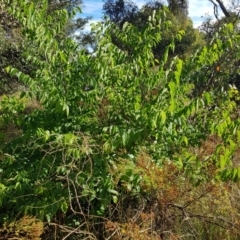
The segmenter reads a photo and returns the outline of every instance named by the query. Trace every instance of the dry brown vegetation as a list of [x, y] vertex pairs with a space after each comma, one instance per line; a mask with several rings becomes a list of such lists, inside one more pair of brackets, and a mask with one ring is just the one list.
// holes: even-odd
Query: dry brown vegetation
[[[175, 239], [201, 239], [220, 240], [229, 239], [234, 240], [240, 238], [240, 192], [239, 183], [217, 181], [214, 177], [216, 170], [216, 166], [210, 161], [204, 165], [205, 175], [208, 176], [208, 181], [197, 185], [191, 182], [178, 167], [171, 162], [166, 163], [161, 168], [154, 163], [147, 152], [142, 151], [137, 158], [136, 165], [132, 170], [126, 159], [119, 159], [116, 167], [110, 170], [116, 184], [119, 185], [122, 192], [117, 203], [108, 207], [108, 217], [103, 219], [99, 217], [99, 221], [96, 221], [97, 227], [92, 225], [88, 228], [92, 234], [90, 239], [127, 240], [141, 239], [146, 240]], [[61, 239], [61, 232], [71, 232], [75, 229], [63, 229], [62, 225], [67, 217], [67, 215], [61, 217], [61, 221], [53, 225], [49, 225], [29, 216], [24, 216], [17, 221], [6, 224], [0, 230], [0, 239]], [[206, 161], [207, 157], [213, 155], [217, 145], [222, 143], [221, 139], [217, 136], [211, 135], [208, 139], [202, 142], [200, 148], [192, 148], [190, 151], [196, 154], [199, 161]], [[128, 188], [128, 182], [121, 179], [127, 170], [131, 170], [133, 174], [138, 174], [141, 178], [140, 189], [140, 194], [133, 195]], [[20, 133], [14, 124], [9, 124], [0, 128], [4, 134], [6, 140], [12, 139]], [[23, 114], [28, 114], [37, 109], [42, 109], [38, 101], [32, 101], [27, 103]], [[240, 149], [237, 149], [234, 158], [235, 165], [239, 162], [239, 154]], [[86, 214], [83, 218], [87, 219], [92, 217]], [[98, 236], [96, 239], [92, 236]]]
[[[195, 186], [174, 164], [170, 162], [159, 168], [151, 159], [147, 153], [142, 152], [137, 159], [136, 168], [131, 170], [141, 175], [141, 195], [133, 195], [128, 191], [127, 182], [120, 181], [121, 177], [129, 166], [126, 165], [126, 160], [122, 159], [118, 160], [118, 167], [112, 173], [116, 183], [121, 185], [121, 189], [126, 189], [122, 193], [117, 203], [108, 207], [108, 217], [103, 219], [99, 216], [99, 221], [95, 221], [96, 226], [89, 226], [89, 230], [94, 234], [83, 239], [103, 239], [114, 240], [118, 239], [129, 240], [141, 239], [146, 240], [175, 239], [199, 239], [222, 240], [227, 239], [236, 240], [240, 238], [240, 192], [239, 183], [229, 182], [224, 183], [209, 177], [209, 181]], [[62, 221], [51, 227], [46, 228], [44, 233], [43, 223], [29, 216], [25, 216], [16, 222], [4, 226], [0, 231], [0, 239], [61, 239], [57, 233], [63, 231], [73, 231], [73, 229], [62, 229], [61, 224], [67, 216], [62, 216]], [[216, 146], [221, 140], [215, 136], [210, 136], [206, 141], [202, 142], [201, 147], [195, 150], [201, 160], [213, 153]], [[213, 175], [215, 170], [213, 165], [209, 165], [206, 169], [208, 175]], [[86, 214], [83, 218], [87, 219], [92, 217]], [[80, 238], [76, 234], [76, 239]]]
[[27, 216], [20, 218], [17, 222], [13, 222], [8, 224], [5, 224], [0, 230], [0, 239], [25, 240], [30, 239], [34, 240], [38, 240], [42, 239], [40, 237], [44, 230], [44, 224], [40, 221], [33, 217]]

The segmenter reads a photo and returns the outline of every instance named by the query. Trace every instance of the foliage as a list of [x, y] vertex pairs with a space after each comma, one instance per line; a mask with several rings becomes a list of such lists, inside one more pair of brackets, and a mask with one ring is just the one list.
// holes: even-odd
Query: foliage
[[168, 4], [169, 8], [174, 14], [187, 16], [188, 14], [188, 0], [168, 0]]
[[[187, 78], [197, 86], [196, 91], [201, 94], [203, 91], [207, 91], [211, 89], [217, 92], [228, 89], [229, 83], [239, 85], [237, 81], [236, 75], [238, 75], [239, 71], [239, 34], [236, 30], [231, 23], [222, 26], [217, 33], [214, 34], [210, 43], [205, 46], [199, 53], [191, 57], [188, 62], [189, 66], [188, 66], [186, 71]], [[200, 62], [206, 60], [206, 64], [201, 66], [201, 69], [194, 70], [194, 72], [190, 73], [191, 69], [193, 69], [190, 65], [196, 61]]]
[[[17, 17], [15, 17], [8, 12], [8, 4], [6, 0], [2, 0], [0, 6], [0, 38], [1, 36], [0, 45], [0, 75], [1, 79], [0, 84], [0, 94], [13, 93], [25, 87], [16, 77], [12, 77], [7, 74], [4, 70], [4, 68], [10, 65], [20, 70], [26, 74], [31, 75], [34, 70], [33, 66], [27, 65], [24, 59], [23, 54], [22, 44], [24, 31], [18, 21]], [[47, 2], [47, 13], [54, 19], [58, 22], [58, 15], [56, 14], [56, 10], [67, 9], [70, 14], [75, 7], [83, 2], [76, 0], [72, 0], [56, 1], [52, 0]], [[69, 19], [65, 24], [64, 30], [59, 37], [64, 38], [73, 35], [77, 31], [81, 31], [88, 21], [89, 21], [90, 17], [86, 18], [80, 18], [80, 17], [73, 19], [73, 16], [69, 15]], [[82, 48], [86, 48], [90, 43], [90, 45], [94, 44], [93, 37], [91, 34], [86, 33], [80, 37], [76, 36], [77, 41]], [[32, 1], [28, 4], [35, 2], [36, 10], [41, 6], [42, 2], [38, 0]], [[32, 41], [29, 41], [29, 47], [33, 51], [35, 47], [30, 47]]]
[[[214, 9], [215, 20], [208, 18], [203, 22], [200, 28], [204, 35], [207, 44], [216, 44], [213, 39], [218, 39], [222, 42], [224, 50], [222, 56], [214, 64], [211, 70], [207, 70], [208, 74], [208, 78], [213, 80], [208, 81], [212, 83], [214, 78], [214, 84], [210, 83], [210, 85], [214, 85], [218, 89], [222, 87], [226, 88], [226, 85], [230, 84], [235, 87], [240, 88], [239, 61], [239, 56], [237, 36], [239, 32], [239, 24], [238, 9], [239, 1], [232, 1], [227, 5], [222, 1], [219, 0], [215, 1], [212, 0], [211, 3], [213, 3]], [[232, 34], [236, 37], [230, 40], [223, 35], [226, 34]], [[231, 33], [225, 31], [225, 25], [231, 26]], [[220, 8], [224, 15], [220, 17], [218, 9]], [[205, 82], [201, 87], [202, 89], [206, 89]], [[229, 41], [229, 46], [226, 41], [226, 40]]]
[[6, 8], [6, 4], [1, 2], [0, 11], [0, 39], [1, 37], [0, 44], [0, 74], [1, 78], [0, 87], [0, 93], [2, 94], [11, 92], [17, 88], [15, 87], [19, 84], [16, 78], [10, 78], [8, 74], [5, 73], [4, 68], [9, 65], [13, 65], [25, 72], [24, 64], [20, 55], [21, 50], [20, 46], [21, 38], [21, 34], [19, 30], [19, 25], [16, 19], [9, 15]]
[[124, 22], [128, 21], [129, 22], [133, 22], [139, 10], [136, 4], [135, 5], [132, 1], [116, 0], [106, 0], [105, 2], [104, 0], [103, 11], [104, 15], [108, 16], [111, 21], [119, 25], [119, 26], [123, 26]]
[[[161, 30], [162, 34], [162, 38], [160, 42], [153, 47], [153, 51], [155, 58], [160, 60], [164, 54], [165, 49], [172, 41], [175, 36], [180, 32], [182, 33], [181, 41], [176, 39], [175, 43], [175, 47], [174, 51], [169, 51], [170, 61], [175, 56], [187, 57], [193, 53], [198, 45], [202, 46], [204, 42], [203, 37], [198, 30], [193, 28], [192, 21], [187, 17], [187, 13], [188, 5], [184, 0], [182, 4], [176, 1], [169, 1], [170, 11], [166, 11], [166, 15], [165, 19], [172, 23], [167, 26], [169, 27], [162, 26]], [[119, 3], [112, 1], [106, 1], [103, 9], [103, 13], [113, 22], [121, 29], [126, 22], [133, 24], [138, 30], [142, 31], [146, 27], [148, 20], [149, 16], [153, 14], [154, 11], [158, 11], [166, 7], [162, 1], [148, 1], [139, 11], [133, 3], [125, 1], [119, 1], [122, 2], [122, 8], [118, 7]], [[126, 47], [114, 33], [110, 33], [113, 41], [117, 46], [123, 50], [130, 51]]]
[[[218, 35], [218, 32], [223, 32], [224, 25], [229, 24], [232, 26], [232, 33], [234, 34], [239, 32], [239, 15], [238, 11], [239, 5], [239, 1], [232, 1], [227, 4], [220, 0], [215, 1], [211, 1], [214, 7], [214, 14], [216, 19], [214, 20], [209, 18], [204, 21], [201, 27], [201, 29], [204, 33], [205, 38], [208, 44], [212, 41], [211, 39]], [[224, 74], [225, 82], [233, 84], [239, 89], [239, 62], [238, 51], [234, 51], [238, 46], [237, 42], [231, 42], [231, 47], [228, 47], [224, 57], [219, 64], [221, 75]], [[224, 16], [219, 17], [219, 7], [224, 15]], [[224, 39], [224, 34], [222, 34], [216, 38]]]
[[[148, 239], [166, 238], [170, 235], [178, 237], [194, 236], [197, 240], [209, 236], [206, 230], [209, 222], [213, 223], [212, 232], [223, 234], [225, 228], [234, 232], [235, 236], [239, 236], [239, 223], [236, 219], [238, 206], [232, 206], [233, 219], [228, 220], [230, 204], [220, 212], [208, 204], [204, 209], [200, 202], [207, 194], [221, 198], [219, 185], [229, 181], [239, 181], [240, 171], [237, 156], [240, 140], [239, 120], [236, 116], [236, 101], [238, 93], [225, 89], [216, 91], [210, 83], [208, 90], [201, 91], [198, 84], [199, 80], [207, 81], [205, 69], [210, 69], [239, 38], [238, 33], [234, 31], [232, 25], [226, 25], [209, 46], [204, 47], [185, 62], [176, 56], [170, 61], [168, 57], [169, 51], [175, 48], [174, 38], [167, 46], [160, 61], [155, 59], [152, 49], [160, 43], [163, 38], [163, 31], [171, 26], [170, 21], [166, 20], [167, 10], [153, 11], [144, 28], [140, 29], [126, 22], [120, 30], [109, 20], [103, 24], [99, 23], [93, 27], [97, 38], [97, 49], [93, 56], [85, 53], [71, 38], [61, 38], [70, 15], [65, 9], [55, 11], [55, 18], [48, 14], [48, 6], [46, 0], [37, 8], [34, 2], [26, 0], [12, 0], [9, 10], [23, 28], [23, 38], [24, 62], [35, 70], [28, 74], [13, 66], [6, 67], [6, 72], [12, 76], [16, 76], [29, 88], [20, 94], [22, 98], [38, 100], [40, 106], [33, 111], [26, 111], [25, 102], [11, 97], [4, 98], [1, 102], [1, 122], [6, 126], [11, 124], [19, 130], [18, 134], [1, 145], [0, 180], [0, 223], [8, 222], [10, 227], [13, 220], [27, 215], [48, 223], [50, 227], [55, 228], [55, 239], [82, 239], [86, 238], [95, 239], [116, 237], [138, 239], [141, 233], [153, 237]], [[210, 151], [203, 153], [202, 147], [211, 137], [215, 137], [217, 142]], [[111, 39], [113, 32], [129, 51], [119, 48]], [[176, 42], [182, 38], [182, 31], [176, 35]], [[216, 225], [220, 222], [224, 223], [220, 226]]]

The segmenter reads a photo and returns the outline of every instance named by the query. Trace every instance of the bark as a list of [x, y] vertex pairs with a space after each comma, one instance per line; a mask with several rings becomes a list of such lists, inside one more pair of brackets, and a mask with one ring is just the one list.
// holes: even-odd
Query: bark
[[230, 17], [230, 15], [228, 11], [225, 6], [221, 0], [216, 0], [220, 7], [222, 11], [226, 17]]
[[[228, 17], [226, 18], [230, 17], [230, 13], [229, 12], [222, 1], [223, 0], [216, 0], [216, 3], [217, 1], [219, 7], [220, 7], [222, 11], [225, 16], [226, 17]], [[216, 8], [217, 4], [213, 1], [215, 0], [210, 0], [210, 3], [211, 1], [214, 5], [214, 13], [217, 19], [217, 12]]]

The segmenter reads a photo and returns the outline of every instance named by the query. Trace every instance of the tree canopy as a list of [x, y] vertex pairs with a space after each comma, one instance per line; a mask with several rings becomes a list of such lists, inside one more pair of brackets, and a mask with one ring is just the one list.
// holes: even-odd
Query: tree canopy
[[[0, 9], [0, 34], [1, 38], [0, 51], [0, 93], [12, 93], [18, 90], [19, 84], [21, 85], [17, 79], [18, 78], [10, 77], [5, 73], [4, 68], [9, 65], [15, 65], [16, 68], [20, 69], [24, 72], [29, 74], [33, 69], [26, 65], [23, 56], [22, 41], [22, 37], [23, 31], [22, 27], [19, 23], [18, 19], [11, 15], [8, 11], [8, 7], [11, 3], [5, 0], [1, 2]], [[78, 6], [82, 4], [82, 1], [78, 0], [69, 0], [57, 1], [53, 0], [47, 2], [47, 13], [57, 20], [58, 16], [56, 15], [57, 11], [66, 9], [70, 13]], [[61, 37], [65, 38], [66, 37], [71, 36], [77, 31], [82, 30], [91, 17], [83, 18], [79, 17], [74, 20], [70, 15], [68, 22], [65, 26], [65, 30], [61, 33]], [[84, 48], [89, 44], [91, 45], [94, 42], [93, 37], [90, 33], [86, 33], [76, 38], [80, 46]], [[35, 1], [29, 1], [36, 3], [36, 9], [40, 8], [43, 2], [37, 0]]]
[[121, 26], [122, 26], [124, 22], [128, 21], [129, 22], [133, 22], [139, 10], [136, 4], [131, 1], [127, 0], [107, 0], [105, 1], [104, 2], [103, 9], [103, 13], [107, 16], [108, 16], [111, 21]]
[[174, 14], [187, 16], [188, 14], [188, 0], [168, 0], [167, 3], [168, 1], [168, 6], [171, 12], [172, 11]]
[[[159, 59], [164, 55], [164, 50], [167, 46], [171, 44], [173, 38], [177, 36], [181, 32], [182, 37], [181, 44], [179, 40], [175, 42], [175, 51], [168, 51], [173, 56], [180, 55], [185, 56], [190, 55], [195, 49], [195, 47], [201, 45], [203, 42], [203, 38], [198, 30], [193, 28], [193, 23], [188, 17], [188, 1], [168, 1], [168, 6], [170, 10], [166, 13], [166, 17], [171, 23], [171, 27], [166, 28], [162, 27], [163, 34], [161, 42], [153, 48], [154, 54], [157, 59]], [[104, 3], [103, 9], [103, 13], [113, 22], [119, 27], [122, 28], [125, 22], [131, 23], [139, 29], [143, 29], [146, 25], [148, 21], [149, 16], [153, 14], [154, 11], [158, 11], [167, 6], [161, 1], [150, 1], [143, 5], [142, 9], [138, 9], [136, 5], [133, 2], [121, 0], [122, 1], [115, 1], [109, 0]], [[122, 44], [122, 49], [127, 48], [118, 40], [117, 41], [117, 36], [112, 36], [116, 44], [118, 42], [119, 46]]]
[[151, 12], [144, 26], [139, 27], [133, 23], [125, 23], [118, 27], [111, 19], [100, 22], [93, 26], [97, 44], [94, 54], [89, 54], [70, 36], [65, 32], [73, 13], [65, 9], [55, 10], [53, 15], [49, 14], [48, 1], [12, 0], [6, 9], [9, 15], [16, 21], [21, 32], [21, 58], [28, 71], [9, 61], [3, 72], [10, 77], [17, 79], [27, 87], [13, 95], [0, 96], [0, 237], [7, 239], [19, 238], [26, 239], [150, 239], [190, 238], [199, 239], [240, 239], [239, 225], [240, 135], [239, 102], [239, 91], [227, 83], [232, 70], [231, 59], [240, 59], [239, 32], [232, 23], [223, 24], [209, 41], [185, 58], [180, 55], [171, 56], [169, 52], [184, 40], [183, 32], [179, 29], [169, 44], [165, 45], [162, 57], [156, 60], [154, 49], [166, 39], [166, 34], [173, 29], [175, 16], [166, 8]]

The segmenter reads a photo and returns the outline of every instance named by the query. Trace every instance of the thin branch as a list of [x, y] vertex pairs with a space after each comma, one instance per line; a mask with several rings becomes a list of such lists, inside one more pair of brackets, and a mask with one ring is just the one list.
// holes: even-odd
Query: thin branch
[[230, 15], [228, 11], [225, 6], [221, 0], [216, 0], [218, 3], [222, 11], [226, 17], [230, 17]]
[[209, 0], [212, 4], [213, 2], [214, 8], [214, 15], [219, 22], [218, 13], [218, 6], [213, 0]]
[[229, 12], [221, 0], [216, 0], [217, 3], [214, 2], [214, 0], [209, 0], [212, 4], [213, 2], [214, 8], [214, 14], [217, 19], [218, 20], [219, 20], [218, 17], [218, 6], [220, 7], [222, 11], [225, 16], [225, 17], [229, 18], [230, 17], [230, 13]]

